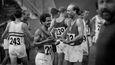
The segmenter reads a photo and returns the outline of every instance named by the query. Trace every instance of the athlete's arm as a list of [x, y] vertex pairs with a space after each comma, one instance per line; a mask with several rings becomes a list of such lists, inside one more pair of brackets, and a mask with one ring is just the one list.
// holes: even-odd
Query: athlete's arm
[[5, 30], [2, 35], [2, 38], [7, 38], [7, 37], [9, 30], [10, 23], [8, 23]]
[[49, 37], [50, 35], [51, 37], [50, 31], [47, 31], [41, 28], [41, 30], [45, 35]]
[[66, 18], [64, 22], [67, 26], [67, 27], [65, 31], [62, 35], [62, 39], [66, 38], [68, 30], [69, 30], [70, 26], [71, 18], [67, 19]]
[[22, 29], [24, 33], [29, 39], [33, 41], [33, 37], [28, 28], [27, 24], [25, 23], [22, 24]]
[[93, 37], [95, 34], [95, 27], [96, 29], [95, 25], [96, 19], [94, 16], [91, 20], [90, 25], [91, 23], [91, 36]]
[[47, 43], [53, 41], [53, 39], [48, 39], [41, 41], [40, 39], [41, 37], [40, 36], [42, 32], [41, 33], [41, 29], [37, 29], [39, 30], [36, 30], [34, 40], [35, 43], [34, 44], [35, 46], [44, 45], [47, 41]]
[[55, 19], [52, 19], [50, 26], [48, 29], [49, 31], [53, 31], [52, 30], [54, 26]]
[[[82, 19], [78, 19], [76, 20], [76, 24], [78, 27], [78, 32], [79, 34], [72, 40], [68, 42], [68, 44], [73, 43], [78, 40], [82, 39], [84, 35], [84, 25]], [[75, 45], [78, 45], [80, 43], [75, 43]]]
[[4, 22], [0, 24], [0, 28], [4, 26], [4, 25], [8, 23], [6, 22]]
[[55, 37], [55, 33], [56, 29], [54, 29], [54, 25], [55, 19], [52, 19], [50, 26], [48, 29], [48, 31], [51, 33], [52, 37], [56, 38]]
[[45, 40], [44, 40], [40, 42], [34, 43], [35, 46], [41, 46], [39, 45], [49, 44], [50, 43], [51, 45], [51, 42], [55, 42], [55, 39], [47, 39]]
[[34, 42], [39, 42], [40, 40], [40, 33], [41, 33], [40, 29], [38, 29], [35, 31], [34, 38]]

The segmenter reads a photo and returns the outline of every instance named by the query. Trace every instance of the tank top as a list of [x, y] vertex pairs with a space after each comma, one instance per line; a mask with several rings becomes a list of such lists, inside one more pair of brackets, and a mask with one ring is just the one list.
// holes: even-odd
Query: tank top
[[[75, 37], [79, 34], [78, 29], [78, 25], [77, 27], [76, 22], [75, 20], [73, 25], [72, 25], [67, 33], [67, 37], [68, 35], [67, 40], [70, 41], [72, 40], [75, 39]], [[81, 42], [79, 43], [81, 43], [83, 39], [78, 40], [80, 41], [75, 41], [75, 43]]]
[[95, 28], [96, 26], [95, 32], [99, 33], [97, 32], [99, 32], [102, 25], [103, 23], [104, 25], [105, 20], [101, 18], [101, 17], [97, 15], [96, 17], [95, 15]]
[[[47, 43], [43, 45], [39, 45], [38, 48], [38, 52], [43, 53], [45, 53], [47, 55], [51, 55], [51, 54], [53, 47], [51, 43]], [[47, 39], [49, 37], [43, 33], [41, 29], [40, 28], [40, 32], [41, 32], [39, 36], [40, 36], [40, 38], [39, 42], [41, 42]]]
[[64, 33], [67, 27], [67, 26], [64, 21], [66, 21], [64, 20], [66, 19], [62, 20], [62, 22], [59, 22], [55, 21], [54, 24], [54, 29], [56, 29], [55, 35], [56, 39], [60, 39], [62, 34]]
[[10, 22], [9, 31], [9, 41], [10, 45], [14, 45], [15, 46], [20, 45], [24, 45], [24, 33], [22, 29], [22, 25], [23, 23], [22, 22], [16, 23], [15, 24], [12, 20], [12, 22]]

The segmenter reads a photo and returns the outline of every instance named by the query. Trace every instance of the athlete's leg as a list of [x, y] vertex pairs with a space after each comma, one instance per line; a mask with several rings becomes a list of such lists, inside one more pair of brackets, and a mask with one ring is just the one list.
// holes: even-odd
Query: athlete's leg
[[63, 65], [64, 55], [63, 50], [63, 46], [64, 46], [63, 42], [60, 41], [60, 44], [56, 46], [58, 55], [58, 65]]
[[4, 44], [3, 45], [5, 53], [5, 56], [3, 60], [2, 65], [6, 65], [9, 59], [9, 52], [8, 54], [9, 43], [7, 39], [4, 39]]
[[25, 46], [23, 45], [24, 46], [19, 46], [19, 49], [17, 49], [16, 53], [18, 57], [19, 58], [20, 58], [22, 63], [24, 64], [22, 65], [28, 65], [28, 60], [26, 50]]
[[58, 65], [63, 65], [64, 55], [64, 53], [58, 53]]
[[96, 49], [95, 45], [94, 45], [90, 47], [89, 56], [89, 58], [88, 65], [95, 65], [95, 53]]
[[27, 56], [22, 58], [21, 57], [22, 64], [25, 65], [30, 65], [28, 64], [28, 60]]
[[69, 61], [65, 60], [64, 59], [63, 65], [70, 65], [71, 63]]
[[74, 62], [73, 65], [82, 65], [82, 62]]
[[9, 59], [8, 49], [5, 49], [5, 57], [2, 63], [2, 65], [6, 65]]
[[88, 65], [89, 57], [88, 55], [83, 55], [83, 60], [82, 65]]
[[53, 63], [54, 65], [58, 65], [58, 53], [56, 51], [54, 54], [54, 59]]
[[11, 65], [17, 65], [17, 57], [12, 55], [10, 55]]
[[17, 54], [15, 53], [15, 49], [13, 45], [10, 45], [9, 48], [9, 55], [11, 63], [11, 65], [17, 65]]
[[27, 55], [28, 60], [30, 60], [30, 56], [29, 58], [30, 52], [29, 54], [30, 49], [26, 49]]

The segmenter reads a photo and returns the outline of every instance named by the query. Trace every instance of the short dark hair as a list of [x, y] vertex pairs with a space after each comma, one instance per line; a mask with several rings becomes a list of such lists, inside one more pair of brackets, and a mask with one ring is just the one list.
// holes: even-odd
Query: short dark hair
[[73, 7], [74, 12], [75, 10], [76, 12], [76, 14], [81, 15], [81, 11], [79, 7], [76, 5]]
[[40, 15], [40, 21], [41, 23], [46, 21], [46, 17], [51, 17], [50, 14], [46, 13], [44, 13]]
[[66, 8], [62, 7], [60, 7], [59, 10], [60, 13], [64, 13], [66, 10]]
[[22, 16], [22, 12], [20, 11], [16, 11], [14, 15], [15, 15], [16, 18], [21, 18]]
[[10, 18], [10, 20], [15, 21], [15, 19], [14, 15], [11, 15]]
[[52, 8], [50, 13], [53, 15], [51, 16], [53, 16], [59, 13], [59, 10], [55, 8]]

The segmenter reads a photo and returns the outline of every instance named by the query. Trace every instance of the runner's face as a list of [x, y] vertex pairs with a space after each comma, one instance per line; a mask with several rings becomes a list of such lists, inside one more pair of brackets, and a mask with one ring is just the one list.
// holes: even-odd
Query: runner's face
[[98, 10], [102, 18], [106, 19], [104, 20], [110, 21], [115, 15], [115, 0], [98, 0]]
[[83, 14], [84, 18], [87, 18], [89, 14], [89, 11], [85, 11]]
[[46, 27], [50, 27], [51, 19], [51, 17], [46, 17], [45, 25]]
[[74, 5], [69, 5], [67, 9], [67, 13], [71, 16], [69, 17], [73, 16], [72, 17], [76, 14], [74, 10], [73, 12], [73, 9]]

